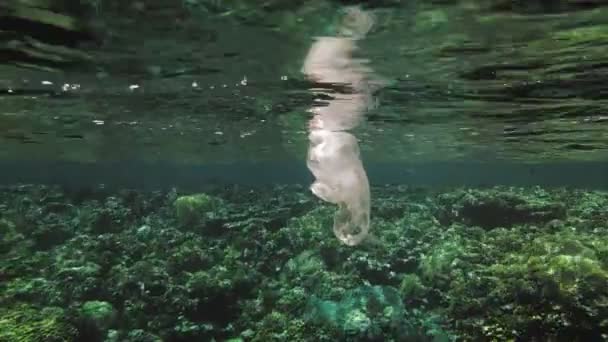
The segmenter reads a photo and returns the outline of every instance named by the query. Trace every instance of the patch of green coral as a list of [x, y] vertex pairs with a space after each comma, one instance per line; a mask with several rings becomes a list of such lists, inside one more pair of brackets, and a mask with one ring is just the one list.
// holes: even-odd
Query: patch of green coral
[[606, 260], [602, 261], [597, 255], [606, 249], [608, 244], [605, 240], [586, 234], [577, 234], [573, 232], [564, 231], [554, 235], [543, 235], [538, 237], [525, 246], [523, 251], [507, 255], [502, 263], [490, 266], [490, 270], [496, 274], [511, 278], [515, 277], [532, 276], [543, 286], [546, 291], [555, 291], [554, 293], [546, 292], [547, 295], [556, 295], [556, 300], [571, 301], [574, 306], [585, 294], [580, 291], [590, 290], [594, 293], [604, 295], [608, 294], [603, 288], [603, 284], [608, 284], [608, 272]]
[[63, 342], [74, 341], [77, 335], [76, 329], [67, 322], [62, 309], [54, 307], [48, 307], [41, 310], [32, 306], [22, 304], [9, 308], [0, 310], [0, 341], [15, 342]]
[[196, 224], [200, 223], [205, 217], [212, 215], [214, 210], [218, 209], [221, 205], [221, 201], [218, 199], [203, 193], [181, 196], [176, 199], [174, 204], [177, 218], [180, 224], [184, 226]]
[[517, 229], [497, 229], [479, 242], [487, 252], [485, 260], [469, 259], [470, 267], [458, 267], [467, 272], [452, 278], [444, 296], [450, 304], [451, 317], [462, 317], [458, 329], [474, 334], [473, 338], [507, 341], [518, 335], [524, 339], [533, 338], [540, 328], [546, 338], [561, 338], [565, 336], [584, 336], [591, 340], [604, 338], [608, 332], [608, 290], [605, 285], [608, 281], [608, 266], [605, 254], [608, 231], [598, 232], [594, 234], [573, 231], [572, 226], [553, 233], [532, 233]]

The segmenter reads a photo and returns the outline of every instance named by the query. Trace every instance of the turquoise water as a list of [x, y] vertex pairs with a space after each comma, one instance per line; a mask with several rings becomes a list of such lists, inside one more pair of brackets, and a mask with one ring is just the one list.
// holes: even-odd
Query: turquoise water
[[[608, 339], [608, 130], [607, 97], [608, 8], [597, 2], [553, 1], [382, 1], [349, 8], [343, 1], [168, 1], [125, 2], [104, 0], [68, 7], [58, 2], [34, 7], [22, 0], [0, 4], [0, 57], [0, 177], [0, 341], [602, 341]], [[67, 18], [77, 18], [83, 26], [73, 25]]]

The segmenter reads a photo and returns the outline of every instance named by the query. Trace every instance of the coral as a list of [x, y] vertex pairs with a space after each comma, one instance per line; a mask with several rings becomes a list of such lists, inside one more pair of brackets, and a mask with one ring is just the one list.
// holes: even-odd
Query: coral
[[0, 311], [0, 341], [21, 342], [36, 342], [40, 341], [57, 342], [66, 342], [75, 340], [77, 333], [76, 329], [68, 323], [61, 308], [52, 307], [48, 307], [41, 310], [35, 307], [27, 305], [18, 305]]
[[353, 340], [357, 341], [382, 340], [385, 333], [400, 341], [420, 341], [435, 340], [447, 341], [451, 340], [448, 334], [440, 327], [438, 319], [431, 314], [414, 311], [409, 312], [402, 303], [399, 293], [395, 288], [388, 286], [363, 286], [345, 292], [340, 301], [321, 300], [312, 295], [307, 306], [307, 316], [311, 320], [317, 322], [323, 326], [329, 326], [334, 329], [339, 340]]
[[539, 188], [535, 188], [533, 193], [521, 193], [514, 189], [494, 188], [496, 189], [472, 189], [452, 192], [439, 196], [441, 211], [438, 215], [444, 223], [459, 222], [469, 225], [490, 229], [501, 227], [507, 228], [518, 224], [539, 223], [546, 223], [552, 220], [563, 218], [566, 214], [564, 204], [551, 201], [547, 192]]
[[178, 197], [175, 201], [176, 216], [179, 223], [183, 226], [187, 226], [199, 224], [205, 218], [207, 213], [214, 210], [221, 205], [221, 202], [217, 199], [203, 193], [188, 195]]
[[90, 328], [99, 333], [107, 331], [111, 325], [115, 322], [116, 316], [116, 311], [110, 302], [94, 300], [92, 301], [88, 301], [83, 304], [80, 310], [81, 318], [86, 324]]
[[[0, 231], [4, 234], [0, 272], [7, 278], [0, 285], [0, 341], [58, 340], [115, 341], [202, 341], [238, 339], [245, 341], [369, 341], [448, 341], [454, 336], [463, 341], [562, 341], [601, 341], [608, 337], [608, 244], [605, 207], [608, 202], [607, 192], [582, 190], [503, 187], [430, 191], [406, 186], [390, 185], [374, 188], [374, 239], [353, 250], [323, 228], [331, 225], [333, 208], [328, 205], [314, 206], [315, 196], [301, 186], [280, 186], [265, 188], [224, 187], [205, 189], [207, 196], [222, 201], [211, 220], [206, 214], [195, 231], [177, 227], [174, 191], [146, 194], [95, 192], [67, 195], [59, 189], [45, 192], [43, 186], [0, 191]], [[64, 225], [74, 236], [52, 247], [31, 242], [43, 225]], [[494, 213], [517, 211], [523, 216], [512, 225], [509, 216], [480, 221], [483, 204], [493, 203]], [[109, 212], [111, 229], [92, 229], [89, 223], [96, 222], [97, 212]], [[210, 225], [222, 226], [223, 235], [210, 238], [207, 233]], [[323, 195], [331, 201], [341, 200], [338, 192]], [[357, 152], [350, 146], [344, 146], [347, 155]], [[58, 201], [71, 204], [60, 211]]]
[[446, 277], [454, 268], [465, 254], [467, 250], [467, 241], [455, 234], [451, 234], [439, 240], [436, 244], [428, 253], [421, 255], [419, 263], [419, 268], [421, 275], [423, 278], [437, 282]]
[[[553, 234], [528, 234], [529, 241], [522, 241], [521, 236], [525, 236], [519, 228], [514, 232], [504, 229], [496, 229], [482, 240], [486, 260], [469, 256], [455, 267], [464, 269], [462, 265], [468, 265], [474, 276], [462, 274], [453, 276], [445, 295], [450, 303], [450, 316], [459, 320], [459, 328], [475, 340], [489, 339], [499, 341], [509, 341], [515, 335], [524, 340], [560, 340], [572, 337], [578, 340], [603, 340], [607, 335], [605, 318], [608, 314], [608, 292], [605, 285], [608, 281], [606, 263], [600, 256], [605, 245], [606, 232], [591, 234], [568, 231], [572, 228], [566, 228]], [[520, 241], [514, 243], [508, 240]]]
[[403, 276], [399, 289], [400, 293], [402, 297], [408, 299], [412, 297], [422, 297], [429, 291], [422, 283], [420, 278], [415, 274], [407, 274]]

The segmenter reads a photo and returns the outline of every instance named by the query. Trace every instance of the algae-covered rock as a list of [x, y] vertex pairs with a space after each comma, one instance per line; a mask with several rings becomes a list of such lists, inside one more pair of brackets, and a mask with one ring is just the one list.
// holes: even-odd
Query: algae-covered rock
[[483, 189], [457, 191], [443, 195], [439, 199], [443, 206], [442, 212], [438, 215], [444, 223], [459, 222], [469, 225], [481, 227], [485, 229], [491, 229], [499, 227], [509, 227], [520, 224], [533, 224], [546, 223], [552, 220], [564, 218], [566, 213], [564, 204], [557, 201], [550, 196], [548, 192], [538, 188], [531, 192], [522, 192], [518, 189], [512, 188]]
[[107, 330], [113, 323], [116, 317], [116, 311], [110, 302], [94, 300], [92, 301], [88, 301], [83, 304], [80, 310], [82, 318], [87, 324], [90, 327], [101, 333]]
[[178, 197], [175, 202], [176, 216], [181, 226], [190, 226], [200, 224], [207, 217], [213, 215], [213, 211], [219, 208], [222, 204], [221, 200], [218, 199], [203, 193], [188, 195]]

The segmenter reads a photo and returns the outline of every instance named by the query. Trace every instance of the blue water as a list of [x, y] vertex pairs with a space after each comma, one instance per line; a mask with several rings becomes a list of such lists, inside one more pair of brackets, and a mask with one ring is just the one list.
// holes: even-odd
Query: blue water
[[[0, 165], [0, 184], [29, 183], [55, 184], [70, 187], [84, 187], [99, 183], [111, 189], [128, 188], [144, 190], [159, 190], [177, 187], [194, 191], [204, 189], [209, 184], [233, 184], [258, 185], [287, 184], [308, 184], [312, 178], [304, 163], [298, 160], [288, 162], [230, 163], [198, 165], [185, 165], [166, 163], [151, 163], [130, 161], [106, 163], [45, 162], [3, 161]], [[502, 162], [488, 163], [460, 161], [461, 162], [441, 162], [413, 165], [401, 163], [365, 163], [371, 185], [399, 184], [417, 186], [444, 187], [455, 187], [459, 186], [472, 187], [497, 185], [559, 187], [566, 186], [575, 188], [600, 189], [608, 189], [608, 162], [559, 162], [536, 164], [529, 164]]]

